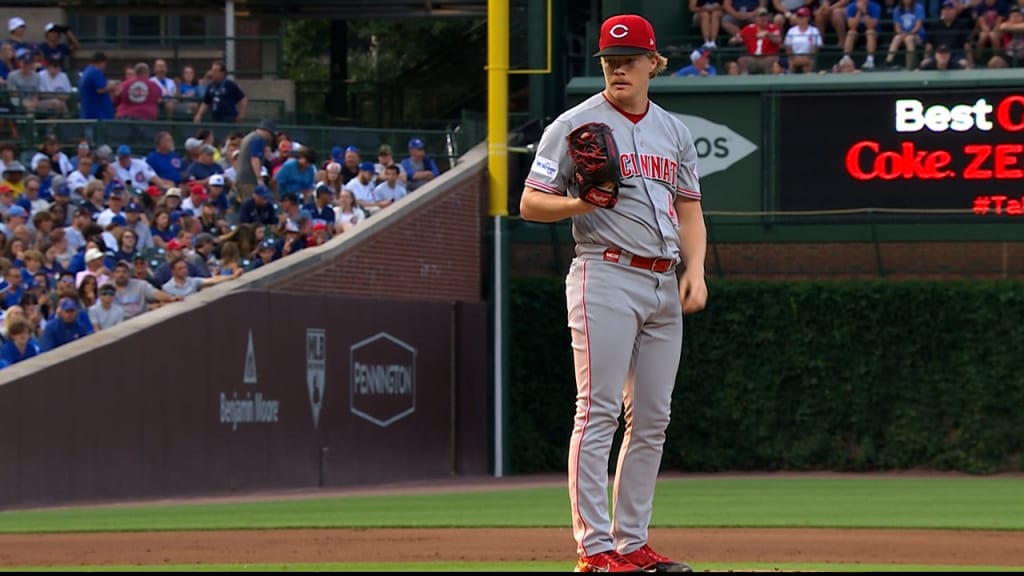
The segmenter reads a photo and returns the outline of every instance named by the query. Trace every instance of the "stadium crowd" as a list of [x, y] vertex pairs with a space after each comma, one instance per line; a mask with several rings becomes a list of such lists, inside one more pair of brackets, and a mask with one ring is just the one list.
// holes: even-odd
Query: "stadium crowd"
[[10, 142], [0, 144], [0, 307], [2, 311], [0, 365], [5, 366], [111, 326], [155, 308], [181, 300], [197, 292], [343, 234], [440, 174], [437, 164], [425, 154], [423, 141], [414, 137], [408, 144], [409, 156], [397, 163], [388, 144], [378, 147], [376, 161], [364, 160], [355, 146], [333, 148], [328, 159], [318, 165], [315, 151], [292, 140], [265, 119], [258, 129], [267, 133], [268, 146], [252, 155], [260, 157], [261, 177], [252, 197], [242, 200], [235, 185], [242, 133], [232, 132], [218, 144], [209, 129], [201, 128], [183, 143], [183, 154], [178, 153], [170, 133], [159, 133], [152, 150], [136, 151], [126, 144], [96, 146], [84, 138], [69, 155], [54, 136], [48, 136], [35, 149], [22, 151]]
[[[724, 74], [850, 73], [884, 68], [891, 70], [951, 70], [1018, 66], [1024, 58], [1024, 0], [690, 0], [693, 25], [702, 34], [703, 44], [691, 52], [689, 65], [676, 71], [675, 76], [713, 76], [719, 73], [710, 63], [710, 57], [724, 38], [724, 44], [743, 47], [742, 55], [725, 63]], [[818, 69], [818, 55], [832, 43], [842, 55], [831, 69]], [[864, 55], [859, 65], [854, 58], [860, 52]]]

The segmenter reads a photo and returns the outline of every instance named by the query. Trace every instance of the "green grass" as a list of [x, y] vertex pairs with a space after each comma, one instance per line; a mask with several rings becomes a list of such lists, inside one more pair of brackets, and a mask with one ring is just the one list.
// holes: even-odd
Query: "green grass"
[[[321, 564], [245, 564], [129, 566], [84, 566], [0, 568], [0, 572], [10, 571], [41, 572], [133, 572], [137, 571], [162, 572], [275, 572], [283, 571], [322, 572], [356, 571], [365, 572], [566, 572], [571, 570], [573, 564], [542, 562], [515, 562], [493, 563], [464, 562], [460, 563], [384, 563], [362, 564], [351, 563]], [[883, 564], [835, 564], [813, 563], [802, 564], [770, 563], [755, 564], [749, 563], [701, 563], [693, 565], [695, 572], [710, 570], [766, 570], [858, 572], [991, 572], [1008, 571], [1007, 567], [981, 566], [938, 566]]]
[[[658, 484], [652, 527], [800, 527], [1024, 530], [1024, 483], [1019, 479], [993, 478], [946, 478], [724, 479], [699, 479], [664, 480]], [[569, 505], [564, 487], [460, 493], [349, 497], [271, 502], [59, 509], [0, 513], [0, 533], [309, 528], [380, 527], [562, 527], [570, 526]]]

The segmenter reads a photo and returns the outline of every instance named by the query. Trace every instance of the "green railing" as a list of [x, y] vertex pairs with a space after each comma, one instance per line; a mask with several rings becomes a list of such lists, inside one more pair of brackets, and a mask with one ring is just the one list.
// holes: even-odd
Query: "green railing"
[[282, 62], [282, 40], [279, 35], [191, 36], [162, 36], [120, 36], [78, 37], [81, 47], [73, 59], [71, 69], [76, 70], [84, 68], [94, 51], [104, 51], [111, 62], [112, 77], [120, 77], [121, 65], [144, 61], [151, 63], [153, 57], [160, 57], [167, 62], [170, 77], [178, 78], [185, 65], [192, 65], [196, 70], [197, 78], [206, 72], [213, 61], [224, 59], [224, 54], [228, 41], [233, 40], [235, 44], [236, 66], [231, 72], [237, 77], [285, 77]]
[[[14, 141], [22, 152], [21, 156], [27, 161], [47, 135], [52, 134], [57, 137], [66, 153], [73, 154], [82, 138], [88, 138], [95, 144], [108, 144], [112, 149], [121, 144], [132, 146], [138, 156], [153, 149], [156, 135], [163, 130], [172, 133], [177, 149], [182, 150], [186, 139], [202, 128], [212, 129], [218, 145], [230, 131], [248, 132], [254, 129], [259, 119], [237, 124], [174, 122], [169, 121], [151, 122], [128, 120], [101, 121], [65, 119], [43, 119], [24, 116], [0, 116], [0, 140]], [[440, 169], [445, 170], [453, 165], [456, 157], [477, 143], [460, 140], [458, 127], [442, 130], [417, 130], [328, 126], [308, 126], [277, 123], [278, 131], [288, 134], [291, 139], [315, 149], [319, 163], [327, 159], [333, 147], [357, 146], [365, 160], [376, 160], [378, 147], [382, 144], [389, 144], [397, 161], [408, 157], [407, 144], [413, 137], [423, 140], [427, 154], [437, 162]]]

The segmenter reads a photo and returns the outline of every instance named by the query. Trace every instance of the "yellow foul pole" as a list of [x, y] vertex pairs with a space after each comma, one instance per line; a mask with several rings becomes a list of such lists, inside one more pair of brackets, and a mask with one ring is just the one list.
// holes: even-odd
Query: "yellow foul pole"
[[490, 216], [508, 216], [508, 177], [507, 139], [508, 127], [509, 17], [509, 0], [488, 0], [488, 142], [490, 185]]
[[492, 260], [493, 328], [493, 476], [504, 476], [507, 457], [505, 447], [506, 362], [507, 310], [507, 270], [504, 226], [508, 210], [508, 90], [509, 46], [509, 0], [488, 0], [488, 154], [490, 215], [493, 219], [493, 256]]

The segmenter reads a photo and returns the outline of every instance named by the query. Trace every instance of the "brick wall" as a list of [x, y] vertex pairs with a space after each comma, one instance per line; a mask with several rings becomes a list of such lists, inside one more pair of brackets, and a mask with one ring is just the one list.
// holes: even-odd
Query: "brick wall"
[[[270, 284], [272, 289], [298, 293], [320, 293], [359, 296], [382, 296], [402, 298], [480, 301], [483, 296], [482, 240], [483, 204], [486, 197], [486, 170], [480, 169], [472, 176], [445, 190], [437, 190], [429, 200], [411, 210], [390, 217], [386, 226], [374, 226], [374, 232], [333, 259], [311, 270], [300, 272]], [[383, 213], [372, 218], [384, 218]]]
[[[729, 278], [878, 278], [880, 269], [887, 278], [919, 279], [988, 278], [1024, 278], [1024, 242], [963, 242], [951, 243], [931, 242], [882, 243], [877, 247], [871, 243], [751, 243], [725, 244], [709, 247], [706, 269], [711, 276], [720, 274]], [[561, 244], [554, 251], [550, 244], [519, 244], [512, 247], [512, 271], [518, 275], [564, 275], [572, 253], [572, 244]]]

